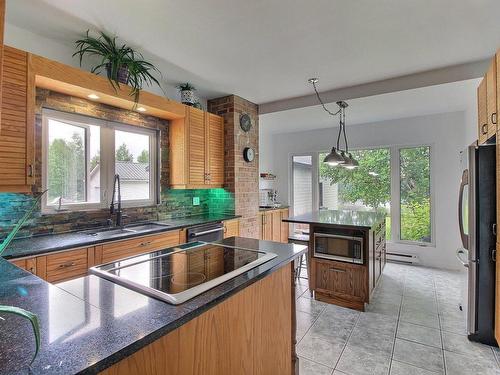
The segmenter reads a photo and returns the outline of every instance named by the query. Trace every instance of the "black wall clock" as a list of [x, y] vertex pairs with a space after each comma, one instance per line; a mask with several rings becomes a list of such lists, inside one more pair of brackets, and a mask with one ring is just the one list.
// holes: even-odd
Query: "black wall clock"
[[247, 132], [251, 129], [252, 125], [251, 119], [249, 115], [245, 113], [240, 115], [240, 125], [241, 129], [245, 132]]
[[243, 156], [244, 160], [248, 163], [253, 161], [255, 157], [255, 152], [253, 148], [249, 147], [245, 147], [243, 151]]

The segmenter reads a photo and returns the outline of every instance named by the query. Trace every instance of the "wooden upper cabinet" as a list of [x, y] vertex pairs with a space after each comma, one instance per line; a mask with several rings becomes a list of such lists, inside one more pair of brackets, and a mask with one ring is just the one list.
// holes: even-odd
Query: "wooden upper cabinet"
[[204, 185], [206, 180], [205, 170], [206, 170], [205, 160], [206, 148], [205, 119], [204, 112], [195, 108], [189, 108], [189, 118], [188, 116], [189, 127], [188, 134], [189, 132], [188, 144], [189, 156], [188, 154], [189, 168], [189, 184], [194, 185]]
[[208, 164], [207, 168], [208, 172], [208, 181], [209, 185], [220, 186], [224, 185], [224, 123], [222, 117], [209, 113], [206, 114], [207, 120], [206, 124], [207, 132], [207, 144], [208, 148], [207, 153], [207, 160]]
[[19, 192], [30, 192], [33, 182], [34, 148], [34, 81], [29, 72], [30, 54], [4, 45], [3, 51], [1, 117], [0, 138], [0, 168], [1, 172], [0, 185], [0, 191]]
[[170, 155], [171, 187], [189, 189], [222, 187], [224, 182], [224, 126], [223, 119], [219, 116], [214, 115], [192, 107], [186, 107], [186, 118], [171, 121], [169, 129], [170, 145]]
[[487, 112], [488, 132], [487, 137], [488, 139], [496, 134], [497, 121], [498, 123], [497, 114], [497, 67], [496, 58], [494, 58], [491, 63], [487, 72], [486, 77], [486, 86], [487, 100], [486, 98], [487, 106]]
[[488, 120], [487, 97], [487, 82], [486, 77], [481, 81], [478, 87], [477, 91], [478, 103], [478, 136], [479, 144], [482, 144], [486, 142], [488, 138]]

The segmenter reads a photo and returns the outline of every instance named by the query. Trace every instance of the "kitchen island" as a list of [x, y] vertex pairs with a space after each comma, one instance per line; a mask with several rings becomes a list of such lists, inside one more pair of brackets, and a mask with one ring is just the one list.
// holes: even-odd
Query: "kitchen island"
[[365, 304], [369, 303], [371, 294], [375, 287], [386, 263], [385, 224], [385, 217], [384, 213], [350, 210], [322, 210], [283, 219], [286, 223], [309, 224], [308, 268], [309, 280], [309, 287], [317, 300], [335, 304], [364, 311]]
[[[118, 374], [179, 374], [292, 373], [296, 367], [295, 344], [295, 312], [293, 260], [305, 252], [305, 247], [237, 237], [232, 237], [218, 242], [224, 246], [272, 252], [278, 256], [179, 305], [171, 305], [96, 276], [87, 276], [53, 285], [0, 258], [0, 304], [20, 307], [38, 314], [42, 333], [42, 348], [31, 369], [32, 374], [68, 374], [91, 373]], [[34, 351], [34, 340], [29, 323], [19, 317], [2, 314], [0, 334], [0, 373], [27, 373], [29, 361]]]

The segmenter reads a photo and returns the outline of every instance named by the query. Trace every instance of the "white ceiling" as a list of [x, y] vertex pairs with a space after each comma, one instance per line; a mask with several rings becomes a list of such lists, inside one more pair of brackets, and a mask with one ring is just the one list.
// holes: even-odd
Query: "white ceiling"
[[[349, 106], [346, 111], [346, 122], [347, 126], [351, 125], [362, 124], [427, 115], [459, 111], [475, 111], [476, 95], [476, 90], [479, 83], [478, 79], [469, 80], [433, 86], [349, 100]], [[262, 133], [269, 134], [274, 134], [328, 128], [338, 126], [339, 117], [332, 118], [319, 105], [302, 108], [259, 115], [259, 126]], [[333, 110], [338, 107], [334, 104], [326, 106]]]
[[147, 0], [7, 0], [7, 22], [61, 42], [68, 44], [89, 27], [115, 33], [133, 46], [137, 46], [155, 61], [161, 61], [160, 68], [172, 83], [188, 79], [200, 88], [200, 95], [208, 97], [234, 93], [259, 104], [275, 100], [310, 94], [311, 89], [306, 80], [313, 75], [321, 78], [321, 90], [330, 90], [487, 58], [491, 56], [500, 45], [500, 0], [358, 0], [354, 1], [336, 0], [213, 0], [209, 1]]

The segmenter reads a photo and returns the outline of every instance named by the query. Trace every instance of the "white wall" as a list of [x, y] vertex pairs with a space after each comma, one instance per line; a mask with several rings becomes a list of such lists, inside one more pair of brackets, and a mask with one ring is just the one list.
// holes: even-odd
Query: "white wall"
[[[352, 148], [366, 148], [384, 146], [430, 144], [432, 148], [433, 158], [434, 214], [435, 226], [435, 247], [425, 247], [396, 244], [389, 244], [387, 250], [418, 254], [422, 264], [433, 267], [462, 269], [455, 257], [455, 251], [460, 245], [457, 214], [458, 188], [461, 174], [459, 158], [459, 152], [468, 144], [472, 142], [475, 133], [468, 128], [475, 127], [475, 122], [471, 125], [472, 115], [465, 112], [454, 112], [441, 114], [386, 121], [378, 123], [348, 126], [349, 141]], [[289, 158], [292, 153], [299, 153], [328, 150], [336, 137], [337, 128], [271, 135], [263, 133], [261, 137], [262, 143], [272, 146], [260, 148], [260, 162], [271, 172], [275, 173], [278, 177], [276, 184], [281, 199], [285, 201], [289, 198]]]
[[[73, 43], [67, 43], [60, 40], [50, 39], [9, 23], [6, 23], [5, 27], [4, 44], [23, 50], [75, 67], [80, 67], [78, 57], [73, 58], [72, 56], [75, 51], [75, 47]], [[162, 86], [166, 93], [166, 97], [180, 102], [180, 95], [175, 86], [160, 80]], [[153, 86], [145, 87], [146, 90], [161, 96], [165, 96], [165, 94], [157, 85]], [[85, 59], [83, 63], [82, 69], [90, 70], [92, 60]], [[206, 108], [206, 98], [199, 98], [201, 104]], [[158, 68], [162, 62], [152, 61]], [[144, 58], [148, 59], [147, 54]]]

